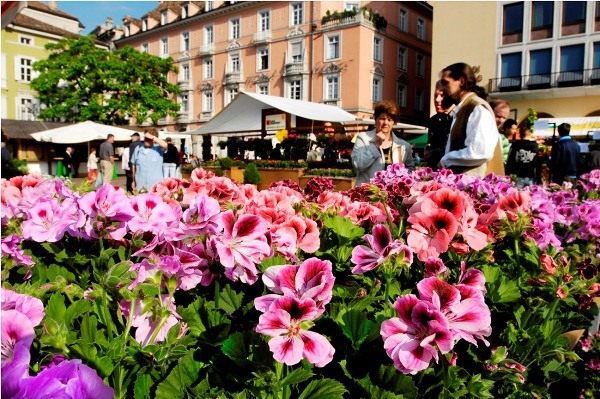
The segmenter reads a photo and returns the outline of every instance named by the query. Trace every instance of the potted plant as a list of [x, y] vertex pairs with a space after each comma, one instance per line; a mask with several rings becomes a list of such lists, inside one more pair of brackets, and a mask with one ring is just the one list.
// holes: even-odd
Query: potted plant
[[261, 181], [261, 176], [255, 163], [249, 163], [246, 167], [243, 173], [244, 183], [247, 184], [253, 184], [257, 186]]
[[298, 184], [299, 184], [300, 178], [304, 173], [304, 171], [308, 165], [306, 162], [291, 161], [285, 160], [271, 160], [267, 161], [254, 161], [260, 173], [262, 179], [258, 187], [259, 190], [267, 189], [272, 183], [284, 180], [290, 180]]

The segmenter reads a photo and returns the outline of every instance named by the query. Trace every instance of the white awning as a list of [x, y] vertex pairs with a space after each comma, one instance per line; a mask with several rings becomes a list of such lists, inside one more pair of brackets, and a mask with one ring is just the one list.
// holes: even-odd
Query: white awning
[[262, 128], [262, 109], [274, 108], [287, 113], [311, 120], [333, 122], [347, 122], [356, 120], [355, 116], [335, 106], [311, 102], [248, 92], [240, 92], [233, 101], [226, 106], [222, 111], [205, 124], [197, 129], [186, 132], [188, 134], [221, 134], [241, 132], [259, 132]]
[[[560, 124], [567, 123], [571, 125], [570, 136], [586, 136], [589, 134], [591, 138], [595, 132], [600, 130], [600, 117], [568, 117], [564, 118], [539, 118], [534, 125], [534, 136], [546, 137], [553, 136], [555, 129], [557, 129]], [[558, 131], [556, 130], [556, 136], [558, 137]]]

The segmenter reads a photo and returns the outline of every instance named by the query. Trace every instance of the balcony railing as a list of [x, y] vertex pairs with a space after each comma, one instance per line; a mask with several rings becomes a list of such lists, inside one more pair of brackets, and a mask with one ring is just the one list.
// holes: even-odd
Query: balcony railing
[[359, 13], [353, 16], [333, 18], [321, 24], [323, 29], [334, 28], [346, 25], [356, 24], [364, 21], [369, 22], [362, 14], [363, 13]]
[[536, 90], [553, 88], [570, 87], [594, 85], [600, 85], [600, 67], [593, 69], [587, 69], [575, 71], [568, 71], [543, 74], [537, 74], [490, 79], [488, 85], [488, 93], [530, 90]]
[[259, 32], [254, 33], [254, 42], [257, 43], [266, 43], [271, 41], [271, 31], [263, 31]]
[[322, 100], [322, 102], [323, 104], [335, 106], [340, 107], [340, 100], [338, 99], [326, 99]]
[[190, 121], [190, 116], [189, 111], [179, 111], [177, 114], [177, 123], [189, 123]]
[[241, 72], [239, 71], [235, 71], [231, 72], [226, 72], [225, 75], [225, 84], [236, 84], [242, 82]]
[[181, 91], [189, 91], [190, 89], [190, 82], [191, 81], [182, 79], [178, 81], [178, 86]]
[[290, 61], [285, 64], [285, 76], [292, 75], [297, 75], [301, 74], [305, 72], [305, 63], [302, 61]]
[[200, 55], [207, 55], [214, 54], [214, 43], [210, 43], [206, 44], [202, 44], [199, 48], [199, 51]]

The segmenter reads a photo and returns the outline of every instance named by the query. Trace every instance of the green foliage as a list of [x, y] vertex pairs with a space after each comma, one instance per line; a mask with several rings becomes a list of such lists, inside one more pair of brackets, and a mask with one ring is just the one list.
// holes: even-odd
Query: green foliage
[[281, 160], [283, 161], [269, 160], [259, 160], [252, 162], [259, 168], [265, 168], [288, 169], [296, 169], [307, 168], [308, 164], [305, 162], [289, 161]]
[[260, 183], [262, 179], [257, 167], [254, 163], [249, 163], [246, 167], [243, 174], [244, 182], [244, 183], [249, 184], [254, 184], [256, 185]]
[[170, 73], [176, 73], [177, 69], [171, 58], [164, 59], [146, 53], [142, 53], [128, 46], [111, 52], [98, 48], [91, 37], [80, 37], [79, 39], [67, 38], [45, 46], [51, 53], [48, 58], [34, 63], [33, 68], [41, 74], [31, 81], [31, 87], [38, 92], [40, 102], [48, 106], [40, 111], [40, 117], [44, 119], [64, 119], [70, 122], [92, 120], [106, 124], [119, 125], [125, 124], [129, 116], [135, 117], [140, 123], [149, 119], [154, 123], [168, 115], [175, 116], [180, 107], [172, 98], [180, 92], [177, 86], [169, 83], [167, 78]]
[[233, 160], [229, 157], [219, 158], [218, 162], [221, 168], [226, 169], [230, 169], [233, 165]]
[[351, 169], [336, 169], [328, 168], [324, 169], [318, 168], [311, 169], [306, 169], [304, 176], [313, 176], [336, 177], [343, 177], [352, 178], [356, 176], [355, 170]]

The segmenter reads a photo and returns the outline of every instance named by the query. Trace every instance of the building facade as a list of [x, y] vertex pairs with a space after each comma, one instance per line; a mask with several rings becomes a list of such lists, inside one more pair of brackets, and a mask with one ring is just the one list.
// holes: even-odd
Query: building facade
[[520, 123], [527, 119], [529, 107], [535, 109], [539, 118], [587, 117], [600, 115], [600, 1], [535, 1], [531, 2], [515, 1], [496, 2], [433, 2], [436, 16], [433, 32], [433, 64], [432, 87], [438, 77], [437, 73], [447, 65], [461, 61], [478, 67], [482, 80], [479, 84], [487, 88], [490, 98], [501, 98], [510, 102], [513, 117]]
[[49, 43], [55, 43], [65, 37], [79, 37], [79, 32], [84, 28], [77, 18], [56, 8], [56, 2], [45, 3], [34, 1], [23, 2], [24, 3], [2, 30], [1, 45], [1, 107], [0, 114], [2, 119], [27, 120], [35, 120], [39, 111], [39, 105], [36, 92], [30, 88], [29, 83], [35, 76], [33, 69], [33, 63], [38, 60], [47, 58], [48, 53], [44, 46]]
[[127, 17], [123, 20], [124, 37], [116, 41], [117, 48], [129, 45], [141, 51], [164, 57], [172, 57], [179, 67], [179, 75], [171, 77], [181, 90], [177, 100], [182, 106], [177, 116], [160, 121], [161, 128], [171, 131], [192, 130], [209, 120], [231, 102], [240, 90], [335, 105], [361, 118], [372, 118], [374, 104], [384, 99], [396, 100], [402, 108], [402, 121], [422, 125], [428, 118], [431, 51], [432, 8], [424, 2], [265, 1], [226, 2], [212, 1], [200, 2], [186, 1], [182, 2], [165, 2], [139, 19]]

